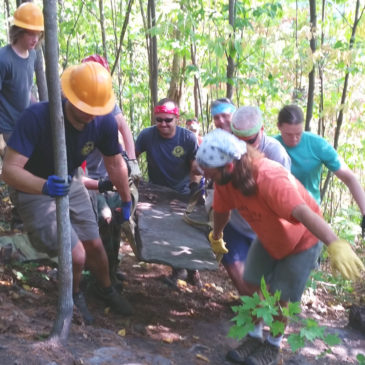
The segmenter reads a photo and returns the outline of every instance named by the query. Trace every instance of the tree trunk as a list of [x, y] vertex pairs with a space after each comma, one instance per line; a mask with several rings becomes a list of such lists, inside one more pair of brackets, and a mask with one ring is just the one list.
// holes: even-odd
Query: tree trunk
[[[343, 120], [343, 109], [346, 101], [348, 84], [350, 74], [349, 71], [346, 71], [343, 89], [341, 99], [341, 103], [339, 109], [339, 113], [337, 118], [334, 139], [334, 143], [333, 145], [335, 149], [337, 149]], [[364, 12], [365, 8], [364, 6], [361, 11], [359, 11], [360, 5], [360, 0], [356, 0], [356, 5], [354, 18], [354, 22], [352, 27], [352, 31], [349, 43], [349, 50], [351, 50], [354, 46], [357, 27]], [[324, 196], [328, 187], [331, 176], [330, 172], [327, 176], [325, 181], [321, 190], [321, 198], [323, 199]]]
[[[57, 13], [57, 0], [43, 0], [45, 24], [45, 47], [46, 65], [50, 104], [50, 112], [52, 127], [52, 133], [55, 162], [55, 173], [60, 176], [66, 179], [68, 174], [67, 166], [66, 147], [64, 129], [64, 121], [61, 100], [61, 91], [58, 70], [58, 44]], [[69, 212], [69, 199], [67, 195], [63, 197], [56, 198], [57, 230], [58, 248], [59, 292], [57, 318], [56, 318], [51, 335], [51, 340], [63, 342], [67, 340], [72, 318], [73, 311], [72, 288], [72, 267], [71, 244], [71, 234]]]
[[[158, 81], [158, 67], [157, 44], [157, 40], [156, 35], [152, 35], [148, 32], [149, 50], [150, 52], [148, 56], [149, 65], [150, 73], [150, 81], [149, 79], [151, 94], [151, 124], [153, 124], [153, 107], [157, 104], [158, 100], [158, 87], [157, 89]], [[156, 0], [148, 0], [147, 11], [147, 22], [148, 30], [156, 26], [155, 1]]]
[[[308, 83], [308, 90], [307, 107], [305, 127], [305, 130], [308, 131], [310, 130], [310, 122], [312, 118], [313, 114], [313, 102], [314, 98], [315, 80], [315, 66], [313, 62], [313, 67], [308, 77], [309, 78]], [[317, 23], [316, 8], [316, 0], [309, 0], [310, 8], [310, 18], [311, 34], [312, 36], [310, 42], [310, 47], [313, 55], [316, 50], [316, 37], [315, 35]]]
[[44, 68], [43, 57], [43, 53], [42, 48], [38, 48], [37, 51], [37, 56], [35, 64], [35, 70], [37, 87], [38, 91], [39, 101], [48, 101], [48, 91], [45, 74]]
[[99, 0], [99, 9], [100, 21], [100, 25], [102, 40], [103, 55], [105, 59], [108, 59], [107, 54], [106, 35], [105, 30], [104, 17], [104, 13], [103, 0]]
[[119, 47], [117, 51], [114, 64], [111, 70], [111, 72], [112, 76], [114, 72], [116, 67], [118, 64], [121, 51], [123, 44], [124, 38], [127, 28], [127, 26], [129, 22], [129, 18], [131, 11], [132, 5], [134, 0], [129, 0], [122, 28], [119, 40]]
[[232, 99], [233, 95], [233, 78], [235, 70], [235, 66], [233, 57], [232, 56], [230, 51], [231, 47], [234, 47], [235, 35], [235, 12], [236, 0], [229, 0], [229, 23], [232, 27], [233, 31], [229, 40], [231, 43], [233, 45], [228, 47], [227, 68], [226, 72], [227, 80], [227, 84], [226, 97], [230, 99]]
[[181, 61], [182, 63], [181, 56], [177, 53], [175, 52], [173, 56], [172, 68], [170, 74], [171, 72], [171, 77], [170, 86], [168, 92], [167, 97], [175, 101], [179, 107], [180, 104], [181, 96], [180, 80], [181, 82]]

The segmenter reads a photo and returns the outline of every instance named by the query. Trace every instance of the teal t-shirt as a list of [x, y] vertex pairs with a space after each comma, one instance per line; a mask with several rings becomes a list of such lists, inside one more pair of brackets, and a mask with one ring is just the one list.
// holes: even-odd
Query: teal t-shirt
[[284, 147], [288, 153], [291, 159], [291, 172], [305, 187], [316, 201], [320, 205], [320, 179], [323, 165], [325, 165], [330, 171], [335, 172], [340, 168], [341, 164], [337, 152], [325, 139], [318, 135], [308, 132], [303, 132], [300, 142], [294, 147], [289, 147], [285, 145], [281, 136], [282, 135], [274, 136]]

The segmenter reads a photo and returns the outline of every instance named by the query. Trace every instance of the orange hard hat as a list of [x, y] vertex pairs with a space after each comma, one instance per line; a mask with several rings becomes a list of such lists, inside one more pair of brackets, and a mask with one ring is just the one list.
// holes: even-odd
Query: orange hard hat
[[44, 20], [42, 10], [38, 6], [31, 2], [27, 2], [20, 5], [15, 11], [13, 17], [13, 24], [18, 27], [30, 30], [37, 31], [44, 31]]
[[73, 106], [88, 114], [96, 116], [110, 113], [113, 109], [115, 105], [115, 96], [112, 87], [112, 81], [110, 73], [102, 66], [98, 63], [94, 62], [86, 62], [79, 65], [68, 67], [61, 76], [61, 84], [63, 93]]

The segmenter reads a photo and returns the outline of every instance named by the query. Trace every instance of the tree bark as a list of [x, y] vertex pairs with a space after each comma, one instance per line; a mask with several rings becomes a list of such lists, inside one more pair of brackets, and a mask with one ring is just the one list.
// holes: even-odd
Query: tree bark
[[100, 25], [102, 40], [103, 55], [105, 59], [108, 59], [107, 54], [106, 35], [105, 30], [104, 17], [104, 13], [103, 0], [99, 0], [99, 9], [100, 21]]
[[48, 91], [45, 73], [43, 59], [43, 53], [42, 48], [38, 48], [36, 52], [37, 54], [35, 65], [35, 70], [37, 87], [38, 91], [39, 101], [48, 101]]
[[[230, 50], [231, 46], [228, 47], [227, 67], [226, 72], [227, 80], [227, 84], [226, 97], [230, 99], [232, 99], [233, 95], [233, 78], [235, 70], [235, 67], [234, 60], [231, 54]], [[234, 46], [235, 36], [235, 14], [236, 0], [229, 0], [229, 23], [232, 27], [233, 31], [229, 40]]]
[[[150, 52], [148, 56], [150, 73], [150, 77], [149, 84], [150, 82], [151, 100], [151, 124], [153, 124], [153, 107], [157, 104], [158, 100], [158, 87], [157, 89], [158, 81], [158, 67], [157, 44], [157, 39], [156, 35], [152, 35], [148, 33], [149, 52]], [[156, 26], [155, 1], [156, 0], [148, 0], [147, 11], [147, 25], [149, 30]]]
[[114, 72], [116, 67], [118, 64], [121, 51], [123, 45], [124, 37], [127, 29], [128, 21], [129, 23], [129, 18], [131, 11], [132, 5], [134, 0], [129, 0], [122, 28], [119, 40], [119, 47], [117, 51], [115, 61], [111, 70], [111, 72], [112, 76]]
[[[313, 103], [314, 99], [315, 81], [315, 66], [313, 62], [313, 67], [308, 77], [308, 91], [307, 106], [305, 126], [305, 131], [310, 131], [310, 122], [312, 118], [313, 114]], [[315, 34], [317, 25], [316, 4], [316, 0], [309, 0], [310, 8], [310, 20], [311, 34], [312, 36], [310, 42], [310, 47], [313, 55], [316, 50], [316, 36]]]
[[[337, 118], [334, 139], [334, 143], [333, 145], [335, 149], [337, 149], [342, 125], [343, 121], [343, 111], [346, 100], [347, 95], [347, 91], [350, 73], [346, 71], [343, 89], [341, 99], [341, 103], [339, 109], [339, 113]], [[352, 27], [352, 31], [349, 43], [349, 50], [351, 50], [354, 46], [357, 27], [365, 10], [365, 5], [360, 12], [360, 0], [356, 0], [356, 5], [353, 25]], [[321, 190], [321, 198], [323, 198], [327, 190], [328, 186], [331, 176], [330, 172], [327, 176], [325, 181]]]
[[[67, 166], [66, 147], [64, 129], [64, 121], [61, 100], [61, 91], [58, 70], [58, 44], [57, 13], [57, 0], [44, 0], [43, 3], [45, 19], [45, 47], [46, 65], [50, 104], [50, 112], [52, 127], [52, 135], [55, 160], [55, 173], [60, 176], [66, 179], [68, 174]], [[68, 336], [72, 318], [73, 311], [72, 288], [72, 267], [71, 244], [71, 234], [69, 212], [69, 199], [67, 195], [63, 197], [56, 198], [57, 230], [58, 248], [59, 292], [57, 318], [54, 323], [51, 335], [51, 340], [56, 341], [65, 342]]]

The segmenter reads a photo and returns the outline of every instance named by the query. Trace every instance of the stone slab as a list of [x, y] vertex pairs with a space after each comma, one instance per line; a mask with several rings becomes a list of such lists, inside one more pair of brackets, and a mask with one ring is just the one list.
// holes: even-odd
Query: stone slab
[[[171, 189], [151, 184], [142, 183], [139, 187], [139, 200], [136, 211], [136, 241], [139, 254], [138, 258], [142, 261], [164, 264], [177, 268], [181, 268], [203, 270], [214, 270], [218, 269], [218, 265], [207, 238], [207, 230], [202, 229], [192, 226], [184, 221], [184, 215], [188, 202], [188, 197], [179, 194]], [[208, 219], [204, 206], [198, 206], [192, 215], [198, 220], [207, 221]]]

